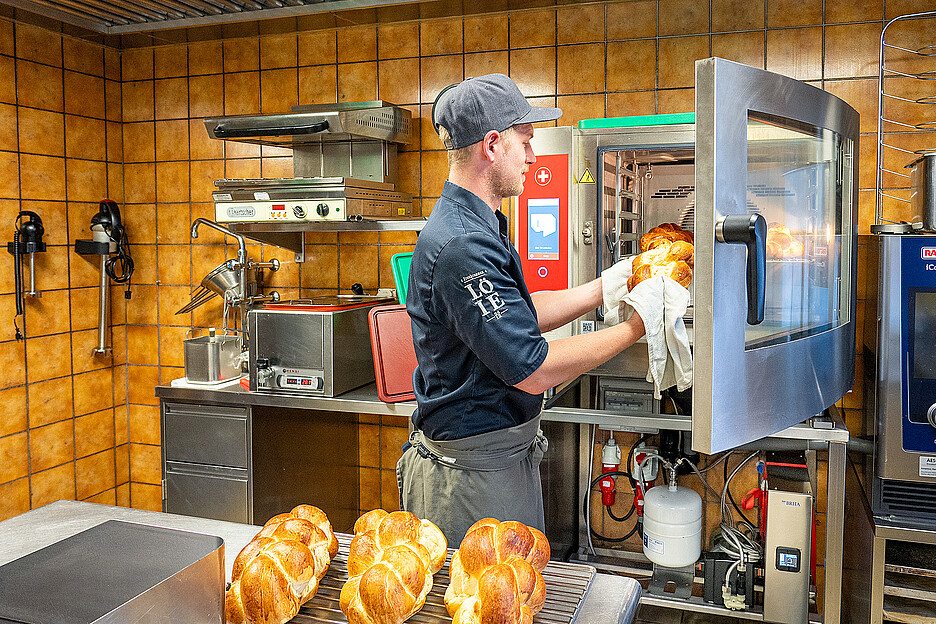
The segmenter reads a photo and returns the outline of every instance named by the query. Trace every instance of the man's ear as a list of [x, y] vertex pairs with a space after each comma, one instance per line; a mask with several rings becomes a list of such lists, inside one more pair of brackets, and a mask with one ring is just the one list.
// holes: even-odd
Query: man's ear
[[496, 146], [499, 146], [503, 139], [502, 135], [498, 132], [492, 130], [487, 133], [481, 143], [481, 150], [483, 157], [486, 161], [492, 162], [495, 160]]

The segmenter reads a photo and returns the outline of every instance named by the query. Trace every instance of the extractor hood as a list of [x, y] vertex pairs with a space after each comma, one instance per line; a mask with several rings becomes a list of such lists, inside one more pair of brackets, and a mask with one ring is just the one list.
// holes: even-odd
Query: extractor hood
[[412, 137], [410, 111], [379, 100], [375, 101], [320, 105], [294, 106], [290, 113], [242, 116], [205, 118], [204, 123], [209, 135], [216, 139], [224, 139], [285, 147], [293, 147], [326, 142], [382, 141], [398, 144], [408, 144]]

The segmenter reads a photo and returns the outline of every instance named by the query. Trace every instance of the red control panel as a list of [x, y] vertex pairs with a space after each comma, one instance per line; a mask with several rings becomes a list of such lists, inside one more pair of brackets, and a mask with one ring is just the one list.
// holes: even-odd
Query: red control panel
[[569, 236], [570, 232], [569, 213], [569, 154], [539, 156], [526, 175], [523, 193], [518, 197], [517, 232], [518, 250], [527, 287], [531, 293], [546, 290], [562, 290], [570, 287]]

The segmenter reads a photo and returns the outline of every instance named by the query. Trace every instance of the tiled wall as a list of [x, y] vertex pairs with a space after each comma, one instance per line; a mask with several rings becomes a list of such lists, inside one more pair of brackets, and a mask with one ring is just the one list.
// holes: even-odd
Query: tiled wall
[[[400, 153], [400, 190], [412, 193], [427, 216], [446, 176], [446, 157], [426, 118], [435, 95], [444, 85], [494, 70], [510, 74], [535, 104], [563, 107], [561, 126], [586, 118], [688, 111], [693, 110], [693, 60], [718, 55], [810, 82], [845, 99], [861, 113], [860, 231], [866, 234], [873, 219], [878, 45], [884, 19], [933, 7], [931, 0], [894, 0], [856, 3], [851, 0], [693, 1], [641, 0], [582, 4], [486, 15], [236, 38], [114, 51], [21, 23], [0, 22], [0, 77], [0, 100], [0, 222], [11, 224], [18, 209], [35, 209], [45, 220], [50, 251], [39, 257], [41, 300], [27, 302], [27, 345], [13, 341], [11, 325], [0, 327], [0, 355], [7, 364], [0, 375], [0, 458], [0, 518], [58, 497], [89, 498], [146, 508], [159, 508], [159, 428], [154, 386], [183, 375], [182, 341], [189, 326], [220, 325], [220, 307], [207, 305], [186, 316], [173, 313], [187, 301], [192, 285], [235, 250], [210, 229], [191, 242], [188, 229], [194, 217], [212, 217], [211, 184], [217, 178], [291, 177], [289, 151], [209, 140], [201, 120], [206, 116], [287, 111], [291, 105], [381, 99], [407, 107], [420, 121], [415, 141]], [[346, 290], [356, 281], [369, 290], [392, 286], [389, 256], [413, 246], [413, 233], [325, 233], [307, 237], [306, 263], [293, 263], [291, 251], [251, 244], [252, 258], [280, 258], [284, 267], [267, 281], [286, 298]], [[68, 246], [85, 231], [96, 202], [106, 193], [121, 203], [137, 266], [132, 300], [114, 290], [113, 360], [87, 356], [95, 337], [97, 271]], [[405, 421], [361, 416], [362, 509], [396, 504], [393, 463], [405, 434]], [[0, 319], [12, 318], [12, 268], [6, 254], [0, 280]], [[854, 394], [842, 401], [850, 420], [861, 396]]]
[[25, 301], [25, 319], [18, 320], [28, 339], [22, 343], [14, 340], [14, 277], [12, 256], [4, 252], [0, 258], [0, 388], [0, 518], [9, 517], [60, 498], [68, 498], [127, 505], [130, 501], [126, 407], [126, 363], [124, 330], [120, 320], [106, 339], [116, 347], [112, 356], [91, 355], [97, 343], [98, 266], [73, 252], [73, 240], [90, 237], [89, 219], [97, 210], [97, 201], [109, 195], [122, 200], [120, 53], [29, 25], [0, 21], [0, 221], [3, 241], [12, 241], [14, 222], [20, 209], [36, 212], [44, 223], [47, 251], [36, 255], [36, 286], [43, 296]]

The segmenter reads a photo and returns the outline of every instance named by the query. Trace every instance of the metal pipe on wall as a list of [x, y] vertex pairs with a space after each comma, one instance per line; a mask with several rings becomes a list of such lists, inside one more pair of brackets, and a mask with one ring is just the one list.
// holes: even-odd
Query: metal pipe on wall
[[106, 335], [108, 300], [108, 288], [109, 278], [106, 271], [106, 263], [109, 256], [101, 254], [100, 260], [99, 310], [98, 321], [98, 342], [97, 347], [93, 349], [93, 353], [98, 354], [105, 354], [109, 350], [106, 346]]

